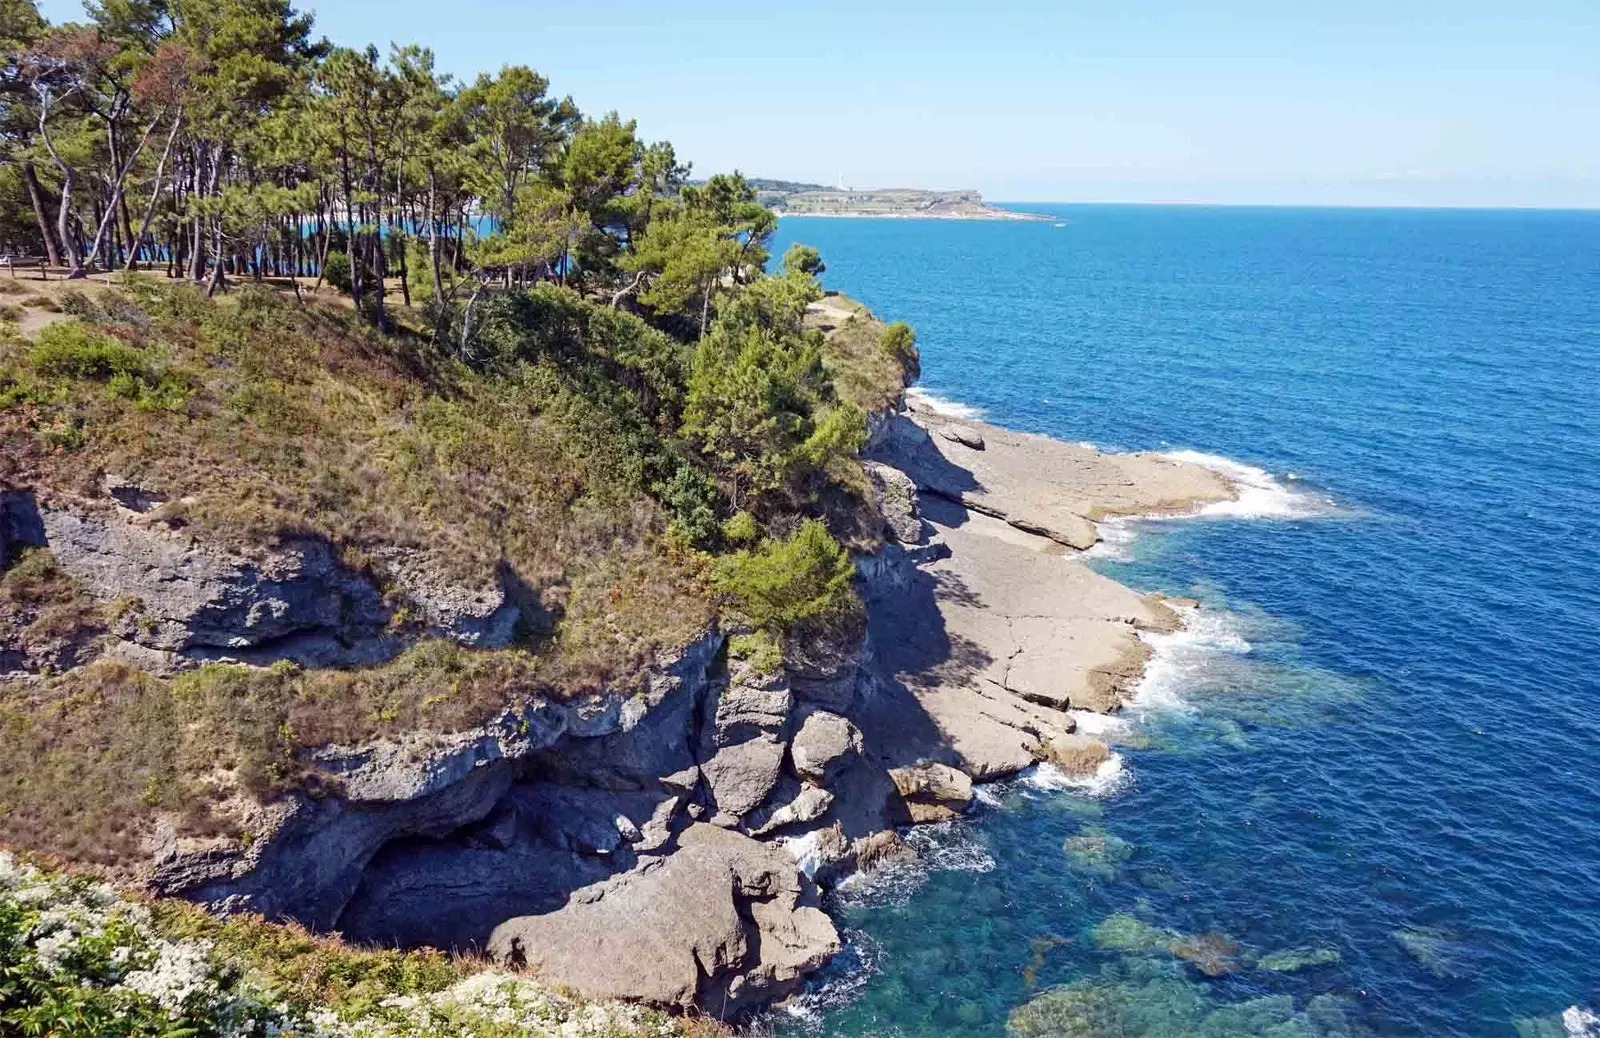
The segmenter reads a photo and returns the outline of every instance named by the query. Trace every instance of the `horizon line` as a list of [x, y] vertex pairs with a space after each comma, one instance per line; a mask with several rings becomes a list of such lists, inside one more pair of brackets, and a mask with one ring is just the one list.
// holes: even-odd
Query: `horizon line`
[[1431, 211], [1440, 210], [1511, 211], [1536, 212], [1600, 212], [1600, 203], [1555, 205], [1490, 203], [1443, 203], [1427, 204], [1348, 202], [1252, 202], [1195, 200], [1011, 198], [986, 198], [985, 204], [1008, 206], [1027, 205], [1124, 205], [1192, 207], [1263, 208], [1321, 208]]

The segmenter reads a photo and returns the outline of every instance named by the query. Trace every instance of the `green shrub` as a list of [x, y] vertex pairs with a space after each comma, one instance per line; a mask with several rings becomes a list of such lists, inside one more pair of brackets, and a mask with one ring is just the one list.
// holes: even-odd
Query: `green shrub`
[[904, 321], [896, 321], [886, 326], [880, 336], [880, 347], [914, 377], [921, 367], [914, 330]]
[[350, 257], [342, 252], [328, 252], [323, 268], [323, 276], [330, 285], [339, 291], [349, 293], [353, 288], [353, 277]]
[[100, 308], [83, 292], [76, 289], [68, 289], [61, 293], [59, 299], [59, 310], [68, 314], [85, 319], [97, 319], [100, 315]]
[[747, 546], [760, 538], [760, 529], [751, 513], [741, 510], [722, 523], [722, 536], [726, 542], [735, 546]]
[[117, 341], [74, 320], [48, 325], [40, 331], [37, 344], [27, 354], [28, 363], [39, 373], [47, 376], [102, 381], [108, 381], [117, 376], [153, 380], [144, 352]]
[[693, 466], [683, 462], [669, 480], [655, 487], [657, 495], [667, 510], [673, 527], [696, 547], [708, 547], [713, 543], [719, 531], [715, 513], [716, 491], [708, 477]]
[[728, 649], [731, 658], [744, 662], [759, 674], [769, 674], [777, 672], [783, 664], [782, 647], [775, 636], [762, 630], [753, 633], [733, 635], [729, 638]]
[[807, 519], [795, 534], [783, 540], [770, 540], [755, 548], [717, 559], [711, 570], [712, 587], [728, 598], [737, 613], [759, 630], [778, 636], [799, 630], [818, 630], [845, 619], [860, 607], [851, 586], [854, 570], [847, 551], [830, 535], [824, 523]]

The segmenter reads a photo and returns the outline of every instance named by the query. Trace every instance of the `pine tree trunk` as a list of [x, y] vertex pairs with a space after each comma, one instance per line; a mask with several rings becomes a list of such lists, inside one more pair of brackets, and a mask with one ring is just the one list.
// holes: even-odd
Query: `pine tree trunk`
[[43, 242], [47, 259], [50, 266], [60, 266], [60, 255], [55, 237], [50, 227], [43, 196], [43, 192], [38, 180], [34, 164], [30, 160], [22, 163], [22, 171], [33, 209]]

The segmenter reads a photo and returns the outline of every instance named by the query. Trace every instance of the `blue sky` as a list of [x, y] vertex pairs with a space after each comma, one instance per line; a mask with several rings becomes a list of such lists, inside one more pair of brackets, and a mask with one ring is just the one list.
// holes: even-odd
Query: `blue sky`
[[[737, 167], [750, 174], [874, 186], [977, 187], [989, 198], [1020, 200], [1554, 206], [1600, 207], [1600, 0], [1261, 2], [939, 2], [819, 1], [785, 6], [700, 0], [584, 0], [555, 4], [484, 0], [314, 0], [319, 30], [340, 43], [419, 41], [434, 48], [442, 68], [463, 76], [511, 62], [532, 65], [589, 112], [619, 109], [649, 137], [670, 139], [701, 174]], [[79, 16], [78, 0], [42, 0], [53, 20]]]

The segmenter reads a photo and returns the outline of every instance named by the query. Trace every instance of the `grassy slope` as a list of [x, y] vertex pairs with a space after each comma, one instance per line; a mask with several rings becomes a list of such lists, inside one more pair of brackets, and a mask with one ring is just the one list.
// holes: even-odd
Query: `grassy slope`
[[897, 407], [908, 380], [916, 375], [915, 360], [898, 357], [881, 343], [886, 325], [860, 302], [834, 292], [808, 309], [806, 325], [822, 329], [826, 333], [824, 360], [833, 378], [835, 388], [841, 399], [871, 413], [893, 410]]
[[[710, 620], [711, 607], [693, 559], [669, 549], [637, 463], [639, 423], [625, 394], [594, 399], [578, 342], [562, 360], [525, 364], [509, 377], [482, 377], [407, 338], [377, 336], [340, 307], [309, 307], [249, 291], [213, 305], [189, 291], [144, 283], [121, 293], [62, 299], [79, 318], [0, 345], [0, 487], [32, 488], [42, 497], [92, 506], [107, 471], [168, 495], [161, 519], [200, 538], [248, 550], [291, 533], [327, 537], [351, 565], [382, 571], [372, 549], [400, 544], [424, 551], [435, 569], [463, 582], [490, 582], [504, 565], [538, 595], [538, 623], [512, 648], [483, 653], [425, 641], [386, 666], [352, 671], [249, 670], [215, 665], [169, 681], [105, 659], [66, 673], [0, 685], [0, 717], [11, 747], [0, 759], [0, 841], [104, 864], [126, 859], [155, 811], [176, 812], [191, 832], [227, 829], [221, 806], [240, 791], [259, 798], [305, 778], [295, 761], [300, 748], [416, 730], [448, 731], [476, 723], [521, 696], [626, 687], [641, 677], [658, 649], [680, 646]], [[18, 642], [49, 645], [105, 626], [134, 603], [91, 603], [39, 552], [0, 576], [0, 628]]]

